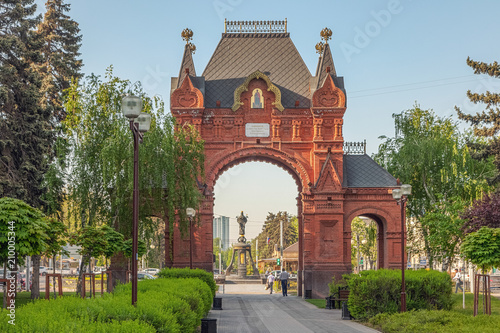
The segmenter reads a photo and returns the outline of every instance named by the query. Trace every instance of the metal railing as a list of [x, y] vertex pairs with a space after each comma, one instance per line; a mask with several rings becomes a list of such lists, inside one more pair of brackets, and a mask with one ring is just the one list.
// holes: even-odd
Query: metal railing
[[349, 155], [366, 154], [366, 140], [362, 141], [364, 142], [344, 142], [343, 147], [344, 154]]
[[287, 21], [286, 19], [283, 21], [229, 21], [225, 20], [225, 25], [224, 32], [227, 33], [287, 33]]

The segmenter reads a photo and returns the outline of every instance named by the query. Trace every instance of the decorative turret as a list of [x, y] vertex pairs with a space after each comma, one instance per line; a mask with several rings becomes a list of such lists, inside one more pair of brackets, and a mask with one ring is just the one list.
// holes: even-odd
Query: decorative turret
[[331, 75], [336, 76], [336, 72], [328, 40], [330, 40], [332, 35], [332, 31], [328, 28], [324, 28], [320, 33], [322, 41], [316, 44], [316, 50], [320, 55], [315, 76], [318, 77], [317, 86], [316, 88], [320, 88], [323, 84], [328, 73]]
[[196, 76], [195, 68], [194, 63], [192, 56], [195, 53], [196, 47], [193, 43], [189, 42], [192, 40], [193, 34], [192, 30], [187, 28], [182, 31], [181, 35], [183, 39], [186, 43], [182, 60], [179, 74], [176, 88], [179, 88], [187, 75]]

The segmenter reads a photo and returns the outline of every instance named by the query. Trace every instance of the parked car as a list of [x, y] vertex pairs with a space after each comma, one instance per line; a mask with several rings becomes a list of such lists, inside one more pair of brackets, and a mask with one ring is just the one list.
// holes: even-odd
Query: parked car
[[[51, 267], [39, 266], [39, 274], [43, 276], [44, 276], [48, 273], [52, 273], [52, 269]], [[30, 272], [32, 275], [33, 269], [33, 267], [30, 267]]]
[[138, 275], [138, 280], [146, 280], [151, 279], [155, 279], [157, 278], [152, 275], [147, 273], [143, 273], [139, 272]]
[[160, 269], [156, 268], [147, 268], [143, 271], [154, 276], [155, 275], [157, 275], [160, 271]]

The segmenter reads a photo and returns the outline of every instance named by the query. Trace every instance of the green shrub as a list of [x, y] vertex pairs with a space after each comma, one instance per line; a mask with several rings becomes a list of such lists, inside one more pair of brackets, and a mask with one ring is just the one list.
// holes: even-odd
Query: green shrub
[[339, 288], [346, 287], [347, 285], [347, 280], [349, 276], [348, 274], [344, 274], [341, 279], [336, 279], [335, 275], [334, 277], [333, 275], [332, 281], [333, 282], [328, 284], [329, 288], [329, 296], [337, 294]]
[[212, 297], [215, 297], [216, 289], [216, 284], [212, 273], [206, 271], [201, 269], [179, 268], [164, 268], [158, 273], [158, 277], [163, 278], [197, 278], [205, 282], [210, 288], [212, 292]]
[[[138, 283], [138, 299], [136, 308], [131, 305], [131, 284], [117, 286], [113, 294], [105, 294], [102, 298], [90, 299], [82, 299], [78, 297], [70, 296], [61, 297], [55, 300], [39, 300], [16, 309], [15, 326], [8, 324], [6, 320], [0, 321], [0, 332], [147, 332], [194, 332], [210, 309], [212, 302], [212, 292], [208, 285], [199, 279], [166, 279], [146, 280]], [[5, 310], [0, 312], [7, 319]]]
[[[367, 319], [381, 313], [395, 313], [400, 310], [401, 302], [401, 270], [388, 270], [382, 269], [374, 271], [364, 271], [359, 274], [354, 274], [350, 275], [348, 283], [350, 292], [348, 304], [352, 316], [358, 319]], [[429, 310], [436, 309], [451, 309], [453, 302], [451, 296], [452, 282], [448, 274], [435, 271], [430, 271], [421, 270], [417, 271], [406, 271], [405, 274], [406, 295], [407, 311], [425, 309]]]

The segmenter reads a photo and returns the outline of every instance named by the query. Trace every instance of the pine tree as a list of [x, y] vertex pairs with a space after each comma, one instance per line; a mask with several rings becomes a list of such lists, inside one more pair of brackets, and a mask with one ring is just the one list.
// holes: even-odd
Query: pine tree
[[43, 20], [38, 26], [37, 32], [40, 34], [44, 41], [42, 52], [43, 62], [38, 69], [43, 78], [42, 90], [44, 94], [42, 100], [43, 105], [47, 105], [53, 107], [53, 113], [57, 120], [63, 119], [65, 115], [63, 104], [63, 100], [64, 90], [70, 87], [72, 79], [79, 79], [82, 75], [80, 72], [82, 65], [82, 61], [78, 58], [80, 55], [79, 51], [82, 38], [78, 24], [66, 14], [70, 9], [70, 4], [65, 4], [63, 0], [48, 0], [45, 5], [46, 9]]
[[[491, 156], [494, 156], [494, 163], [497, 169], [496, 175], [488, 180], [490, 184], [498, 184], [500, 181], [500, 141], [498, 137], [500, 130], [500, 94], [488, 91], [485, 94], [473, 93], [470, 90], [466, 92], [468, 97], [473, 104], [482, 103], [486, 105], [486, 109], [473, 115], [463, 113], [461, 109], [455, 106], [455, 108], [459, 118], [471, 124], [473, 127], [475, 135], [489, 139], [488, 143], [478, 143], [469, 145], [476, 151], [473, 157], [479, 159], [486, 159]], [[496, 61], [490, 64], [487, 63], [474, 61], [468, 57], [467, 60], [467, 65], [473, 69], [475, 74], [486, 74], [494, 78], [500, 78], [500, 66]]]
[[41, 197], [44, 192], [43, 179], [47, 166], [47, 158], [50, 154], [53, 137], [50, 124], [50, 111], [40, 105], [40, 91], [41, 82], [38, 74], [32, 69], [32, 65], [40, 61], [41, 40], [33, 31], [40, 18], [34, 16], [36, 8], [32, 0], [5, 0], [0, 6], [0, 75], [0, 144], [1, 157], [0, 162], [0, 196], [8, 196], [22, 200], [36, 208], [43, 206]]
[[66, 114], [64, 107], [65, 90], [69, 88], [73, 80], [77, 81], [82, 75], [80, 71], [82, 66], [82, 61], [78, 59], [82, 36], [79, 34], [80, 30], [77, 23], [66, 14], [70, 9], [70, 4], [64, 4], [64, 0], [48, 0], [45, 5], [46, 11], [42, 21], [37, 28], [37, 32], [43, 40], [43, 45], [41, 50], [42, 62], [35, 67], [42, 79], [42, 84], [41, 88], [42, 96], [41, 102], [43, 107], [50, 108], [52, 114], [51, 119], [53, 127], [58, 134], [53, 149], [53, 159], [45, 176], [45, 184], [47, 191], [43, 197], [47, 204], [43, 209], [46, 214], [62, 220], [61, 209], [63, 200], [64, 176], [68, 151], [68, 143], [61, 131], [60, 121], [64, 119]]
[[[39, 66], [41, 59], [42, 38], [34, 30], [40, 20], [40, 16], [35, 16], [36, 6], [33, 0], [3, 0], [0, 4], [0, 151], [0, 197], [10, 197], [24, 201], [34, 208], [42, 208], [45, 204], [43, 197], [46, 190], [44, 182], [44, 176], [48, 168], [48, 163], [52, 155], [52, 146], [54, 137], [51, 125], [51, 115], [50, 108], [43, 107], [41, 103], [41, 80], [39, 75], [33, 68]], [[39, 298], [38, 268], [40, 259], [40, 255], [33, 254], [33, 286], [31, 298]]]
[[[256, 237], [259, 241], [259, 258], [271, 258], [273, 253], [275, 243], [279, 248], [280, 242], [280, 221], [283, 221], [283, 247], [284, 249], [298, 241], [298, 236], [297, 227], [294, 223], [295, 219], [286, 212], [281, 212], [281, 211], [276, 214], [269, 212], [265, 222], [261, 233]], [[255, 249], [255, 244], [253, 244], [253, 249]], [[255, 243], [254, 239], [251, 243]], [[269, 237], [269, 242], [267, 241]]]

